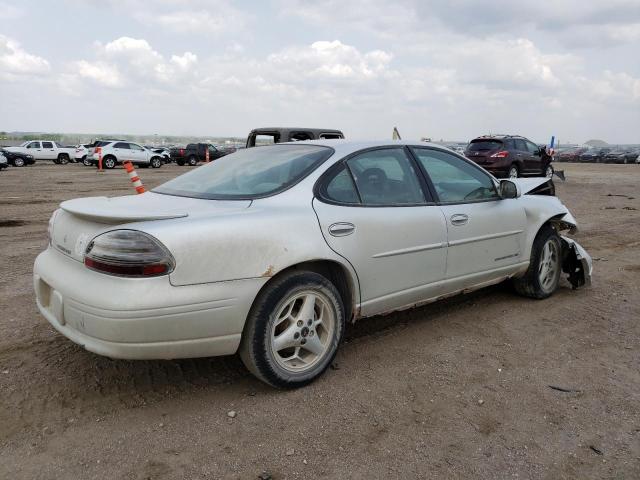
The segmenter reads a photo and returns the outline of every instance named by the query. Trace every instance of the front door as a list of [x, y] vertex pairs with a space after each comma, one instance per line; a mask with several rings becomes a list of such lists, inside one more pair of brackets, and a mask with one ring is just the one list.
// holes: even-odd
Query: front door
[[523, 250], [526, 224], [526, 215], [519, 199], [502, 199], [498, 193], [493, 180], [488, 174], [469, 161], [447, 152], [428, 148], [411, 148], [420, 164], [426, 172], [438, 197], [441, 210], [446, 220], [448, 249], [446, 274], [448, 289], [453, 291], [507, 275], [522, 268], [528, 257]]
[[535, 174], [539, 176], [543, 174], [542, 167], [542, 151], [540, 147], [532, 142], [525, 139], [525, 142], [529, 155], [526, 162], [526, 167], [527, 173]]
[[132, 162], [140, 164], [149, 163], [150, 159], [145, 149], [139, 145], [134, 143], [130, 143], [129, 146], [131, 153]]
[[393, 147], [363, 151], [328, 172], [313, 203], [324, 237], [331, 248], [351, 263], [357, 273], [361, 290], [361, 314], [367, 316], [404, 307], [439, 295], [446, 268], [446, 225], [440, 208], [434, 204], [424, 181], [419, 174], [417, 165], [404, 148]]
[[34, 159], [40, 160], [44, 159], [40, 141], [31, 141], [26, 147], [27, 151], [27, 154], [33, 155]]

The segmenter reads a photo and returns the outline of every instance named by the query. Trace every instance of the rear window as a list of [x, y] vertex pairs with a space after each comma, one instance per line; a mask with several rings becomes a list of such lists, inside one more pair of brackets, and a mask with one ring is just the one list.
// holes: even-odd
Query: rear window
[[309, 174], [333, 154], [333, 149], [319, 146], [287, 144], [242, 150], [225, 156], [209, 164], [182, 175], [156, 188], [154, 192], [193, 198], [214, 199], [251, 199], [273, 195], [294, 185]]
[[491, 139], [480, 139], [478, 140], [474, 140], [470, 143], [468, 147], [468, 151], [486, 151], [498, 149], [502, 148], [503, 142], [499, 140]]

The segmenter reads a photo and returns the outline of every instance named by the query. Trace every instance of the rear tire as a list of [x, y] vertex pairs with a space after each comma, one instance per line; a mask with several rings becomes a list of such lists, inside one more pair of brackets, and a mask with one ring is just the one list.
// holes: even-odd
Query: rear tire
[[534, 240], [531, 255], [530, 264], [524, 276], [520, 278], [513, 279], [513, 284], [515, 289], [519, 294], [530, 298], [539, 299], [547, 298], [553, 294], [558, 286], [562, 269], [562, 243], [556, 231], [549, 225], [545, 225], [541, 229]]
[[518, 178], [519, 176], [519, 169], [517, 165], [516, 164], [512, 164], [509, 169], [507, 175], [508, 178]]
[[340, 295], [334, 285], [325, 277], [313, 272], [294, 271], [272, 281], [256, 298], [249, 314], [245, 325], [239, 350], [243, 363], [257, 378], [272, 386], [280, 388], [297, 388], [308, 384], [320, 376], [330, 364], [335, 356], [345, 328], [345, 311]]
[[17, 167], [23, 167], [25, 166], [25, 162], [24, 159], [20, 158], [15, 158], [13, 162], [14, 166]]
[[178, 160], [176, 161], [177, 165], [182, 166], [184, 166], [185, 162], [182, 160]]

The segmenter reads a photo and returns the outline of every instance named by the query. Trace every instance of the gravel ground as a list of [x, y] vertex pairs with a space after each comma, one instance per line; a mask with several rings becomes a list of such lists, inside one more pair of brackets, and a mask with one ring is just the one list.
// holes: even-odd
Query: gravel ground
[[[86, 352], [54, 331], [36, 310], [31, 277], [34, 258], [45, 247], [47, 220], [60, 201], [80, 196], [132, 194], [133, 190], [122, 168], [97, 175], [95, 169], [77, 165], [58, 166], [44, 163], [22, 169], [10, 168], [0, 173], [0, 479], [113, 478], [141, 479], [186, 478], [256, 479], [266, 471], [273, 478], [411, 478], [640, 479], [640, 165], [558, 164], [567, 173], [567, 183], [556, 182], [558, 194], [581, 223], [576, 238], [595, 258], [594, 286], [573, 292], [566, 282], [550, 300], [536, 301], [516, 297], [505, 284], [410, 311], [364, 320], [350, 327], [334, 364], [314, 385], [295, 391], [278, 391], [265, 386], [248, 374], [237, 357], [168, 361], [115, 361]], [[189, 168], [170, 165], [157, 170], [138, 170], [145, 184], [152, 187]]]

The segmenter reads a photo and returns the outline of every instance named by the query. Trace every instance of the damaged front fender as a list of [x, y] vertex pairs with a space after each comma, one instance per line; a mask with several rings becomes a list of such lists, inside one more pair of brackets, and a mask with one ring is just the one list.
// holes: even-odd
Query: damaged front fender
[[568, 274], [568, 279], [574, 290], [582, 286], [587, 286], [591, 285], [591, 281], [593, 266], [592, 257], [584, 250], [585, 249], [574, 240], [565, 236], [561, 236], [563, 247], [563, 261], [562, 265], [563, 271]]

